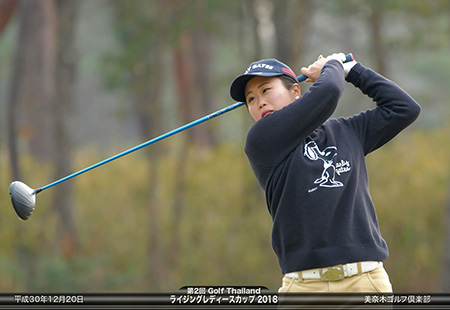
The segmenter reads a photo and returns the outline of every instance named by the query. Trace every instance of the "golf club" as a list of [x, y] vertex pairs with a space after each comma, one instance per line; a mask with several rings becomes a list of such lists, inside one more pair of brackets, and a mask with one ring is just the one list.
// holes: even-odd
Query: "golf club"
[[[168, 137], [192, 127], [244, 105], [245, 105], [245, 102], [238, 102], [229, 106], [180, 127], [145, 142], [106, 159], [74, 173], [60, 179], [42, 187], [35, 189], [31, 188], [21, 181], [15, 181], [10, 184], [9, 191], [14, 209], [19, 218], [26, 221], [31, 215], [35, 208], [36, 200], [36, 195], [42, 191], [79, 175], [117, 159]], [[354, 59], [351, 53], [346, 55], [345, 63], [354, 60]], [[305, 81], [307, 78], [304, 74], [297, 77], [298, 82]]]

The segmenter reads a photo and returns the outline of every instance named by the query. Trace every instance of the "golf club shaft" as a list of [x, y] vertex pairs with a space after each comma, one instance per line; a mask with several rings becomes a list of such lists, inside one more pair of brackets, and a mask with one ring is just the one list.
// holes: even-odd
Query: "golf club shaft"
[[69, 175], [56, 181], [49, 184], [38, 189], [36, 189], [36, 193], [38, 193], [53, 186], [84, 173], [119, 158], [152, 144], [159, 141], [192, 127], [211, 119], [232, 110], [245, 104], [244, 102], [238, 102], [208, 115], [182, 126], [136, 146], [104, 160], [99, 162], [79, 171]]
[[[42, 187], [34, 190], [36, 194], [42, 191], [60, 183], [75, 177], [112, 161], [159, 141], [192, 127], [237, 108], [245, 104], [245, 102], [238, 102], [231, 105], [187, 124], [145, 142], [106, 159], [74, 173], [60, 179]], [[345, 63], [354, 60], [354, 59], [351, 53], [346, 55]], [[298, 82], [305, 81], [307, 78], [304, 74], [297, 77]]]

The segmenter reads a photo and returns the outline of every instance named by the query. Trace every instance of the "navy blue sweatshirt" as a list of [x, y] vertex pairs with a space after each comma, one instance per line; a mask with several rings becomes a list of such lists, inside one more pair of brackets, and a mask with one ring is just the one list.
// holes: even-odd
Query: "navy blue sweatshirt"
[[376, 102], [376, 107], [348, 118], [329, 119], [336, 107], [345, 85], [343, 66], [337, 61], [333, 60], [326, 63], [318, 79], [300, 99], [256, 122], [248, 132], [245, 149], [252, 168], [265, 193], [267, 205], [273, 220], [272, 245], [283, 273], [291, 272], [361, 261], [384, 261], [388, 256], [388, 248], [380, 233], [376, 212], [369, 192], [368, 177], [364, 156], [385, 144], [415, 120], [420, 112], [420, 106], [396, 84], [358, 63], [352, 69], [346, 79], [365, 94]]

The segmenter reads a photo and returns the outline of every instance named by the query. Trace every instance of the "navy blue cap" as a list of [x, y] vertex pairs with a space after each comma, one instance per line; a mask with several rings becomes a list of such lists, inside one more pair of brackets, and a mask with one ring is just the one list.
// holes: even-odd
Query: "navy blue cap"
[[252, 78], [256, 76], [272, 77], [284, 75], [289, 77], [293, 79], [297, 82], [296, 76], [292, 69], [285, 64], [275, 59], [264, 59], [251, 63], [243, 75], [238, 76], [232, 83], [230, 89], [230, 94], [233, 99], [240, 102], [246, 102], [245, 93], [245, 88], [248, 81]]

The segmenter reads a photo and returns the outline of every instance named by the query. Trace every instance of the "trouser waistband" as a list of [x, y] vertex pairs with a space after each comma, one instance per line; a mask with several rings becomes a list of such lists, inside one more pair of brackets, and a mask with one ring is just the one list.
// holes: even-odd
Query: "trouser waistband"
[[383, 262], [371, 261], [365, 261], [363, 262], [351, 263], [329, 267], [306, 270], [295, 272], [285, 274], [286, 277], [294, 278], [311, 279], [316, 279], [324, 281], [335, 281], [343, 279], [343, 278], [365, 273], [374, 270], [383, 266]]

